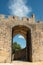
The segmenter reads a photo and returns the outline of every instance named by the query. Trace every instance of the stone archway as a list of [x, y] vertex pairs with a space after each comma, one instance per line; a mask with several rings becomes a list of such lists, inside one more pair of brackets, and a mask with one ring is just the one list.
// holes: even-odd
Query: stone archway
[[12, 39], [16, 34], [20, 34], [23, 35], [26, 40], [26, 61], [32, 61], [32, 52], [31, 39], [31, 32], [30, 28], [27, 27], [22, 25], [17, 25], [19, 26], [14, 26], [12, 29]]
[[[0, 58], [1, 56], [0, 62], [11, 62], [12, 60], [12, 37], [19, 33], [20, 34], [24, 36], [26, 38], [27, 42], [27, 55], [26, 56], [28, 57], [26, 57], [28, 61], [36, 62], [37, 61], [43, 61], [43, 23], [41, 21], [37, 22], [35, 22], [35, 18], [34, 13], [30, 18], [26, 18], [24, 17], [20, 20], [19, 21], [19, 17], [15, 16], [8, 16], [7, 20], [5, 17], [7, 15], [0, 15]], [[5, 54], [2, 53], [5, 52]], [[36, 55], [36, 53], [37, 53], [37, 54]], [[5, 58], [4, 59], [4, 57], [5, 57]], [[3, 58], [3, 59], [2, 60], [2, 58]]]

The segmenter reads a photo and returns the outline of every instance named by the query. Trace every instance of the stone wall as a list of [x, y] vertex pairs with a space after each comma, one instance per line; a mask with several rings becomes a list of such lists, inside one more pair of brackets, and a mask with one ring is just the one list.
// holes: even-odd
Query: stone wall
[[33, 56], [32, 57], [33, 61], [43, 61], [43, 24], [39, 23], [40, 24], [36, 24], [36, 26], [33, 32], [33, 36], [32, 37], [33, 41], [32, 48], [32, 54]]
[[0, 22], [0, 62], [11, 62], [11, 53], [10, 55], [11, 51], [11, 33], [10, 28], [7, 28], [9, 27], [2, 22]]
[[[11, 62], [12, 58], [12, 32], [13, 26], [15, 28], [17, 26], [22, 26], [23, 28], [26, 27], [28, 27], [26, 28], [31, 30], [31, 49], [33, 50], [30, 51], [32, 56], [32, 58], [31, 58], [33, 62], [36, 61], [43, 61], [43, 23], [40, 21], [39, 20], [36, 24], [35, 20], [35, 16], [33, 15], [29, 18], [24, 17], [20, 20], [16, 15], [16, 17], [12, 16], [8, 16], [8, 17], [7, 19], [6, 15], [0, 15], [0, 59], [1, 57], [0, 62]], [[21, 31], [21, 28], [17, 29]], [[24, 28], [23, 30], [25, 30]], [[21, 35], [21, 32], [20, 33]], [[24, 34], [24, 33], [23, 32], [23, 34]], [[26, 33], [25, 32], [25, 34], [26, 34]], [[16, 34], [15, 33], [15, 35], [16, 35]], [[27, 39], [26, 40], [27, 42]], [[29, 42], [29, 39], [28, 40]], [[28, 42], [28, 44], [29, 44], [29, 43]], [[29, 47], [29, 49], [30, 49], [30, 48]], [[29, 54], [29, 53], [28, 52], [28, 54]]]

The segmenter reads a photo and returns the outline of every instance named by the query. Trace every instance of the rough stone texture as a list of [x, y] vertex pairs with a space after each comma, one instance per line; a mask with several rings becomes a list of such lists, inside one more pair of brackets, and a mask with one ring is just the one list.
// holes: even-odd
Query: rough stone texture
[[[36, 24], [35, 20], [35, 16], [33, 14], [31, 18], [27, 18], [23, 17], [22, 20], [18, 20], [20, 19], [16, 16], [17, 17], [12, 16], [8, 16], [8, 18], [6, 18], [6, 15], [0, 15], [0, 59], [1, 57], [0, 62], [11, 62], [12, 58], [12, 37], [19, 33], [23, 35], [26, 39], [27, 43], [26, 44], [26, 49], [27, 47], [26, 51], [27, 55], [26, 55], [28, 60], [31, 59], [29, 60], [34, 62], [35, 61], [43, 61], [43, 23], [40, 21], [39, 20]], [[16, 29], [16, 27], [17, 27], [17, 28]]]

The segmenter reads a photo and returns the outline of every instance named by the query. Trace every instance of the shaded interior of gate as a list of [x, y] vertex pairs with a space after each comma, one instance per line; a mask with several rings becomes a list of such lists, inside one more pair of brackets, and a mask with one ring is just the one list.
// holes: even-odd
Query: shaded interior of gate
[[[22, 62], [25, 59], [25, 61], [28, 61], [31, 62], [32, 61], [32, 43], [31, 43], [31, 31], [30, 28], [26, 27], [26, 26], [22, 26], [22, 25], [15, 26], [12, 28], [12, 39], [13, 39], [14, 36], [18, 34], [20, 34], [23, 35], [26, 40], [26, 49], [25, 49], [25, 57], [24, 54], [22, 55], [23, 52], [20, 51], [21, 52], [19, 56], [20, 56], [19, 58], [16, 58], [17, 56], [15, 57], [15, 55], [14, 54], [12, 54], [13, 59], [12, 60], [20, 60], [21, 61], [22, 58]], [[12, 40], [13, 41], [13, 40]], [[13, 45], [13, 44], [12, 44]], [[20, 56], [21, 55], [21, 56]]]

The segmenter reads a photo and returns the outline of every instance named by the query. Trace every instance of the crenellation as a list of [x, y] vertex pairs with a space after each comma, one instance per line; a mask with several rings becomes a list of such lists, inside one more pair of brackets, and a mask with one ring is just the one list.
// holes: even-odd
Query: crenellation
[[[34, 22], [34, 16], [33, 16], [30, 18], [23, 17], [21, 18], [17, 16], [13, 16], [5, 15], [0, 15], [0, 19], [3, 20], [7, 20], [5, 21], [10, 20], [11, 22], [11, 20], [15, 21], [13, 20], [18, 21], [22, 21], [30, 23], [35, 23]], [[32, 22], [30, 22], [30, 21], [31, 21]]]
[[24, 17], [23, 16], [22, 21], [29, 21], [29, 18]]
[[13, 16], [14, 21], [15, 20], [19, 20], [19, 17], [17, 16]]
[[32, 14], [32, 18], [35, 18], [35, 16], [36, 15]]
[[34, 22], [35, 24], [35, 15], [33, 13], [31, 19], [33, 24]]
[[5, 16], [6, 15], [0, 15], [0, 19], [3, 19]]
[[8, 20], [12, 20], [13, 18], [13, 16], [8, 16]]
[[36, 22], [40, 24], [42, 23], [43, 23], [43, 22], [39, 20], [39, 21]]

